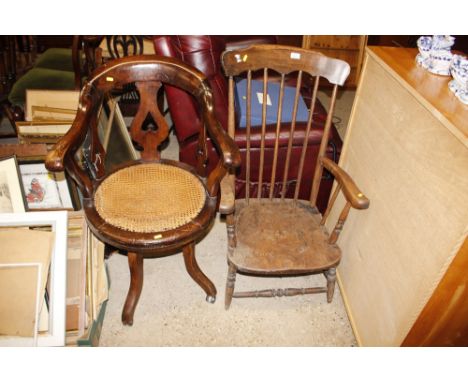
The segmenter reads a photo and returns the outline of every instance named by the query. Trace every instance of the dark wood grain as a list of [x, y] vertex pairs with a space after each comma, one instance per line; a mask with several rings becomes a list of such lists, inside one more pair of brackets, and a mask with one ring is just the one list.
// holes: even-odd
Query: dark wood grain
[[195, 257], [195, 246], [193, 241], [183, 248], [183, 255], [186, 268], [187, 271], [192, 278], [205, 292], [207, 296], [207, 301], [214, 304], [216, 297], [216, 289], [214, 285], [208, 277], [203, 273], [199, 267]]
[[128, 252], [128, 261], [130, 272], [130, 285], [129, 289], [124, 306], [122, 314], [122, 322], [126, 325], [133, 325], [133, 319], [135, 310], [142, 290], [143, 284], [143, 256], [133, 252]]

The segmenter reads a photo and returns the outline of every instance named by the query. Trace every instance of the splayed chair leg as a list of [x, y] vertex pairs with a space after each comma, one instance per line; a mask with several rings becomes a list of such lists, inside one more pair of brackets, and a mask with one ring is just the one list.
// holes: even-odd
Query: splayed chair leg
[[132, 252], [128, 252], [127, 256], [130, 270], [130, 277], [131, 277], [129, 290], [127, 296], [122, 313], [122, 323], [125, 325], [132, 325], [134, 313], [140, 296], [143, 284], [143, 256], [139, 254]]
[[230, 307], [233, 295], [236, 278], [236, 267], [231, 263], [229, 263], [228, 273], [227, 278], [225, 296], [225, 310], [228, 310]]
[[324, 272], [327, 280], [327, 302], [330, 304], [333, 298], [336, 280], [336, 268], [331, 268]]
[[207, 295], [206, 298], [207, 302], [214, 303], [216, 299], [216, 289], [214, 285], [208, 277], [202, 272], [197, 263], [195, 256], [195, 246], [194, 241], [183, 248], [183, 252], [184, 260], [187, 271], [193, 280], [204, 290]]

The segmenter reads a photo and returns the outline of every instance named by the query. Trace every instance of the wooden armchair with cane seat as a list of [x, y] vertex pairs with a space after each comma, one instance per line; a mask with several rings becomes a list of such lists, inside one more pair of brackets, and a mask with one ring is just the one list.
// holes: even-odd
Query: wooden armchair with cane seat
[[[81, 91], [79, 109], [75, 120], [70, 130], [56, 145], [46, 158], [46, 167], [52, 171], [66, 170], [78, 185], [83, 195], [83, 207], [89, 227], [100, 240], [127, 253], [131, 278], [129, 290], [122, 314], [123, 324], [132, 325], [134, 313], [143, 285], [143, 257], [159, 257], [182, 250], [186, 268], [189, 274], [201, 287], [207, 295], [207, 301], [214, 302], [216, 295], [216, 288], [210, 280], [200, 269], [195, 258], [194, 243], [205, 235], [214, 219], [217, 207], [219, 183], [228, 170], [232, 171], [240, 163], [240, 156], [232, 140], [220, 126], [213, 113], [212, 92], [203, 74], [176, 59], [153, 56], [133, 56], [110, 61], [94, 72]], [[157, 105], [157, 94], [162, 84], [169, 84], [189, 93], [196, 101], [204, 120], [197, 157], [197, 168], [178, 162], [161, 158], [158, 148], [168, 135], [169, 129]], [[129, 84], [134, 84], [139, 94], [140, 104], [130, 128], [131, 139], [142, 148], [140, 160], [126, 162], [107, 174], [104, 165], [106, 153], [100, 140], [97, 121], [99, 109], [108, 95], [118, 95], [127, 88]], [[207, 134], [217, 147], [221, 158], [213, 171], [206, 173], [206, 140]]]
[[[351, 207], [358, 209], [368, 209], [369, 201], [360, 191], [348, 174], [325, 155], [331, 127], [338, 86], [343, 84], [350, 72], [350, 66], [344, 61], [330, 58], [309, 50], [277, 45], [259, 45], [244, 49], [224, 52], [222, 62], [226, 74], [229, 78], [229, 103], [228, 132], [233, 137], [235, 133], [235, 81], [238, 75], [247, 75], [247, 85], [246, 96], [238, 95], [239, 102], [246, 102], [246, 159], [243, 165], [248, 185], [252, 171], [258, 172], [259, 186], [256, 190], [262, 190], [262, 182], [269, 183], [264, 192], [250, 193], [247, 185], [245, 198], [236, 200], [225, 198], [219, 212], [226, 214], [228, 238], [228, 271], [225, 300], [225, 309], [229, 308], [233, 297], [264, 297], [287, 296], [322, 292], [327, 294], [327, 301], [331, 303], [334, 292], [336, 270], [341, 258], [341, 252], [336, 242]], [[315, 169], [309, 200], [300, 200], [298, 196], [303, 174], [308, 139], [311, 129], [318, 89], [322, 83], [332, 88], [332, 95]], [[327, 286], [234, 292], [236, 276], [238, 272], [246, 275], [283, 277], [324, 273]], [[251, 104], [259, 96], [251, 91], [252, 73], [263, 73], [263, 100], [268, 100], [268, 77], [273, 74], [281, 76], [278, 105], [269, 105], [262, 103], [262, 126], [251, 126]], [[309, 80], [313, 83], [313, 93], [308, 109], [307, 129], [300, 144], [294, 132], [301, 82]], [[285, 84], [289, 75], [297, 75], [297, 80], [290, 129], [287, 133], [281, 129], [282, 109]], [[336, 182], [328, 207], [322, 217], [316, 205], [318, 192], [324, 168], [334, 175]], [[340, 190], [345, 195], [346, 203], [331, 234], [326, 230], [325, 223]], [[293, 198], [286, 198], [286, 180], [292, 167], [299, 174]], [[276, 120], [276, 131], [266, 130], [267, 107], [277, 107]], [[287, 153], [282, 173], [277, 173], [278, 159], [278, 149], [280, 145], [287, 145]], [[265, 158], [265, 139], [275, 140], [273, 158]], [[299, 160], [293, 160], [291, 154], [292, 145], [303, 145]], [[223, 182], [223, 189], [234, 189], [234, 174], [230, 174]], [[273, 184], [278, 180], [282, 180], [281, 197], [273, 197]], [[274, 162], [271, 171], [264, 171], [263, 167], [266, 160]], [[250, 136], [257, 136], [261, 131], [261, 142], [251, 142]], [[260, 164], [259, 168], [252, 168], [253, 156]]]

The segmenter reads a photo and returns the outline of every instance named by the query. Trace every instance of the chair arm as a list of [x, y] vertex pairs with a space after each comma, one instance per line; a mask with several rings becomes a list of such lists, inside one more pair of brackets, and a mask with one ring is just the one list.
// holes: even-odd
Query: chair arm
[[344, 196], [351, 206], [357, 209], [368, 209], [370, 201], [359, 189], [355, 183], [349, 175], [341, 168], [334, 162], [330, 159], [325, 157], [320, 157], [320, 163], [332, 173], [335, 178], [342, 188]]
[[86, 131], [86, 127], [83, 123], [84, 119], [83, 113], [79, 111], [68, 132], [58, 141], [50, 152], [46, 156], [45, 164], [47, 169], [54, 172], [64, 171], [65, 167], [66, 158], [70, 151], [80, 145], [84, 139]]
[[220, 151], [220, 152], [224, 166], [229, 170], [234, 170], [241, 165], [241, 159], [240, 152], [237, 146], [234, 141], [221, 126], [218, 121], [211, 117], [212, 118], [208, 118], [207, 125], [209, 134], [213, 141]]
[[86, 197], [92, 194], [92, 182], [87, 174], [81, 168], [77, 163], [74, 157], [76, 152], [80, 147], [85, 139], [88, 128], [89, 113], [85, 112], [87, 108], [80, 105], [80, 107], [69, 131], [61, 138], [47, 155], [45, 161], [45, 165], [48, 170], [54, 172], [58, 172], [66, 170], [76, 182], [82, 193]]
[[240, 166], [241, 162], [240, 152], [233, 140], [221, 126], [218, 121], [214, 118], [213, 114], [208, 112], [209, 113], [205, 113], [205, 120], [209, 135], [220, 154], [220, 161], [213, 171], [208, 175], [207, 185], [208, 191], [212, 197], [217, 194], [219, 185], [222, 179], [228, 171], [233, 173], [236, 168]]
[[235, 176], [232, 174], [226, 174], [222, 179], [220, 183], [220, 199], [219, 210], [220, 214], [226, 215], [230, 214], [234, 212], [235, 204]]

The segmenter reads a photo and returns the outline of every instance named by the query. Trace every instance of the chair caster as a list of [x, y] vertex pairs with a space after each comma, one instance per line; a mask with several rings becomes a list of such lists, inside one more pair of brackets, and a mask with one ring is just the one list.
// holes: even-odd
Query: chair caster
[[212, 304], [215, 303], [216, 299], [216, 296], [212, 296], [208, 295], [206, 298], [206, 300], [207, 302]]
[[121, 320], [123, 325], [128, 326], [133, 326], [133, 315], [126, 314], [122, 314]]

